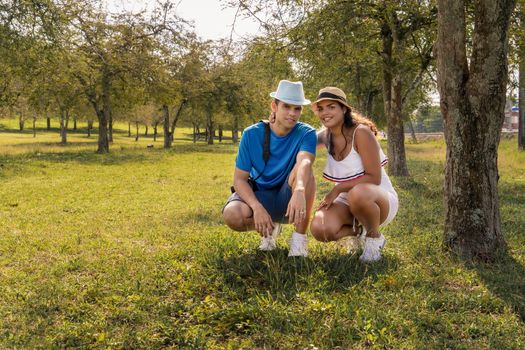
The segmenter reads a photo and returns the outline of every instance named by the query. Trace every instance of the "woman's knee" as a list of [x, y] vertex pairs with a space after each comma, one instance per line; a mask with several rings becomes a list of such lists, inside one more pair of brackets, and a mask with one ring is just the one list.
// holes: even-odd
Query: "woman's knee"
[[321, 216], [317, 212], [311, 223], [310, 228], [313, 237], [317, 240], [322, 242], [326, 242], [335, 240], [335, 236], [337, 232], [336, 232], [332, 226], [326, 223]]
[[348, 192], [348, 198], [347, 198], [351, 208], [354, 208], [359, 207], [368, 202], [370, 202], [372, 193], [369, 190], [368, 186], [365, 186], [361, 184], [358, 184]]

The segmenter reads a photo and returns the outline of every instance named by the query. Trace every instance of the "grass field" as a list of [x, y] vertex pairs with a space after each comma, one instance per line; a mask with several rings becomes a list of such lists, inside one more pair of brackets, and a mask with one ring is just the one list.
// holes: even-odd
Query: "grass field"
[[[500, 196], [502, 223], [509, 252], [492, 265], [462, 263], [441, 250], [443, 213], [442, 190], [444, 155], [443, 141], [406, 145], [411, 178], [392, 179], [400, 196], [400, 210], [395, 221], [383, 230], [388, 241], [382, 262], [371, 265], [360, 265], [357, 254], [346, 255], [334, 245], [309, 241], [310, 255], [305, 259], [288, 259], [286, 241], [292, 230], [287, 225], [277, 251], [267, 253], [257, 252], [258, 238], [255, 233], [234, 233], [222, 224], [220, 210], [229, 193], [236, 148], [229, 143], [212, 145], [193, 144], [183, 130], [178, 131], [173, 149], [163, 151], [161, 138], [148, 150], [152, 138], [142, 138], [136, 142], [119, 129], [109, 155], [95, 155], [96, 135], [90, 139], [80, 132], [69, 134], [69, 144], [61, 147], [57, 130], [19, 133], [12, 121], [0, 120], [0, 349], [66, 348], [127, 349], [189, 348], [200, 349], [525, 349], [525, 153], [517, 153], [516, 139], [502, 141], [500, 148]], [[315, 161], [319, 199], [330, 187], [318, 176], [326, 157], [322, 151]]]

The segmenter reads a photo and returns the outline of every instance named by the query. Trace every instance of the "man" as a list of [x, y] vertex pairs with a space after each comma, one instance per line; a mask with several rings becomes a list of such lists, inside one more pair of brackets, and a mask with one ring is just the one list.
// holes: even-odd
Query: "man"
[[[307, 245], [306, 232], [315, 195], [315, 183], [312, 167], [315, 157], [317, 139], [315, 129], [304, 123], [298, 122], [303, 106], [311, 103], [305, 98], [302, 83], [281, 80], [276, 91], [269, 94], [272, 98], [269, 124], [260, 122], [245, 129], [239, 147], [234, 174], [234, 192], [228, 200], [223, 210], [224, 221], [232, 229], [238, 231], [256, 230], [262, 237], [259, 250], [272, 250], [276, 248], [276, 239], [281, 230], [281, 223], [294, 223], [295, 229], [290, 241], [289, 256], [307, 256]], [[269, 150], [269, 157], [265, 163], [264, 153]]]

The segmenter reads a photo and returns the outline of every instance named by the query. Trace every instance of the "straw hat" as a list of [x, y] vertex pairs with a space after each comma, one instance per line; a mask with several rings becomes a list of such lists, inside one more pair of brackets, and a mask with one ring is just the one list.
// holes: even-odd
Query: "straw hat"
[[325, 87], [319, 91], [319, 93], [316, 99], [312, 104], [312, 108], [314, 111], [317, 109], [316, 105], [320, 102], [326, 100], [331, 100], [336, 101], [342, 104], [350, 109], [352, 109], [350, 105], [347, 102], [345, 93], [340, 89], [336, 87]]

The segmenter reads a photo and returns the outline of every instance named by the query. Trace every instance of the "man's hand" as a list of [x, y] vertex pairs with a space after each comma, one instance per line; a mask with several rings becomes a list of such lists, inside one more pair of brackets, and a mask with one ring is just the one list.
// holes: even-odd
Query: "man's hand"
[[271, 217], [263, 206], [259, 204], [253, 208], [252, 207], [253, 212], [253, 216], [255, 228], [255, 230], [261, 234], [262, 236], [267, 237], [271, 235], [274, 225]]
[[305, 195], [304, 188], [294, 188], [293, 193], [288, 205], [286, 215], [289, 219], [289, 223], [293, 223], [297, 226], [304, 220], [306, 219], [306, 200]]

